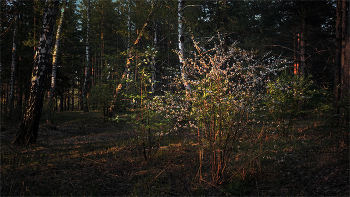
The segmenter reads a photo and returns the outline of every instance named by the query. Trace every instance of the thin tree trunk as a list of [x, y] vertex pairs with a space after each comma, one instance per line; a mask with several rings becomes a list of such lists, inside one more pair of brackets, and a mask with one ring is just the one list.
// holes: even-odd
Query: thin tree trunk
[[341, 93], [340, 98], [345, 100], [346, 99], [350, 99], [348, 98], [349, 94], [349, 82], [350, 84], [349, 77], [350, 76], [349, 69], [350, 64], [349, 60], [350, 56], [349, 51], [349, 35], [350, 37], [349, 28], [349, 9], [348, 11], [349, 5], [349, 1], [345, 0], [343, 0], [342, 3], [342, 38], [341, 51], [342, 49], [341, 56]]
[[85, 72], [83, 85], [82, 92], [82, 96], [81, 105], [83, 109], [83, 112], [88, 112], [87, 99], [87, 94], [88, 80], [89, 74], [88, 76], [89, 68], [89, 59], [90, 51], [89, 53], [90, 48], [89, 44], [89, 40], [90, 22], [90, 13], [89, 15], [90, 9], [90, 0], [88, 1], [87, 14], [87, 24], [86, 49], [86, 59]]
[[64, 16], [65, 6], [63, 6], [61, 10], [61, 15], [57, 31], [55, 45], [53, 53], [52, 70], [51, 81], [51, 85], [50, 89], [48, 93], [48, 99], [47, 110], [46, 119], [47, 123], [51, 123], [51, 116], [53, 97], [56, 86], [56, 72], [59, 46], [60, 36]]
[[[152, 94], [155, 95], [156, 75], [156, 60], [154, 55], [152, 58], [152, 66], [151, 85]], [[156, 22], [154, 29], [154, 48], [157, 48], [157, 42], [158, 42], [157, 38], [158, 34], [157, 36], [158, 26]]]
[[[74, 111], [74, 95], [75, 97], [74, 92], [74, 86], [72, 86], [72, 93], [71, 97], [72, 103], [71, 110]], [[72, 80], [73, 82], [74, 84], [74, 80]]]
[[12, 119], [11, 118], [12, 112], [14, 105], [14, 92], [15, 76], [15, 72], [17, 65], [17, 43], [18, 25], [18, 5], [16, 1], [15, 4], [17, 7], [17, 12], [14, 17], [14, 21], [15, 25], [13, 33], [12, 53], [11, 74], [10, 83], [10, 87], [8, 97], [7, 113], [6, 118], [8, 120]]
[[184, 44], [184, 32], [183, 28], [184, 20], [184, 0], [178, 0], [178, 41], [179, 55], [180, 71], [183, 84], [186, 90], [187, 91], [191, 89], [189, 84], [187, 82], [187, 76], [184, 65], [184, 51], [185, 53]]
[[47, 72], [47, 68], [49, 64], [49, 56], [51, 51], [51, 47], [53, 40], [54, 31], [59, 2], [58, 0], [52, 0], [50, 1], [46, 0], [46, 7], [43, 12], [42, 27], [38, 49], [36, 53], [35, 66], [33, 70], [31, 81], [30, 94], [28, 102], [24, 115], [17, 131], [17, 133], [12, 143], [16, 145], [24, 146], [32, 144], [36, 142], [38, 136], [39, 122], [41, 115], [44, 97], [44, 90], [46, 79]]
[[[133, 57], [132, 56], [133, 47], [131, 47], [130, 34], [131, 36], [131, 12], [130, 1], [129, 3], [129, 9], [127, 25], [128, 27], [128, 33], [127, 52], [127, 59], [126, 66], [124, 72], [122, 76], [122, 79], [127, 79], [126, 81], [125, 88], [125, 92], [128, 93], [128, 86], [129, 88], [128, 80], [130, 77], [130, 67], [131, 61]], [[135, 46], [138, 44], [149, 22], [151, 16], [153, 15], [155, 6], [157, 4], [157, 0], [153, 2], [151, 10], [148, 15], [146, 21], [143, 26], [138, 35], [138, 36], [133, 44]], [[120, 83], [121, 84], [116, 84], [116, 90], [114, 94], [115, 99], [116, 97], [116, 96], [121, 88], [122, 88], [122, 84]]]
[[294, 42], [293, 41], [294, 48], [294, 74], [299, 74], [299, 55], [297, 55], [296, 51], [298, 50], [299, 40], [299, 34], [296, 33], [296, 35], [294, 35], [294, 40], [293, 38]]
[[334, 101], [333, 105], [335, 110], [335, 114], [339, 114], [339, 110], [340, 92], [340, 80], [341, 74], [340, 76], [341, 60], [341, 51], [342, 53], [341, 47], [342, 41], [341, 43], [342, 33], [342, 27], [341, 29], [342, 23], [342, 16], [341, 11], [342, 7], [342, 3], [341, 1], [337, 1], [336, 16], [337, 14], [336, 21], [336, 40], [337, 46], [335, 58], [334, 63]]
[[65, 111], [70, 111], [70, 90], [71, 89], [67, 88], [67, 100], [66, 98], [67, 110]]
[[125, 76], [126, 80], [125, 87], [126, 95], [128, 92], [128, 88], [129, 84], [128, 81], [130, 77], [130, 67], [132, 56], [131, 52], [132, 53], [130, 41], [131, 31], [131, 4], [129, 0], [128, 5], [128, 17], [127, 24], [128, 32], [127, 49], [127, 60], [125, 70], [123, 75], [123, 79]]
[[305, 21], [306, 10], [303, 4], [302, 7], [302, 14], [301, 12], [302, 18], [301, 25], [300, 42], [300, 74], [302, 77], [305, 73], [305, 69], [306, 65], [305, 61], [306, 51], [306, 42], [305, 38], [306, 30], [306, 19]]
[[64, 109], [63, 110], [64, 102], [64, 94], [62, 90], [60, 97], [60, 101], [59, 112], [62, 113]]
[[[2, 97], [2, 66], [1, 57], [0, 59], [0, 130], [1, 130], [3, 125], [2, 122], [2, 100], [3, 102]], [[2, 34], [2, 22], [1, 13], [0, 16], [0, 35]], [[2, 36], [0, 36], [0, 54], [1, 54], [1, 50]], [[0, 11], [2, 8], [2, 4], [0, 1]]]

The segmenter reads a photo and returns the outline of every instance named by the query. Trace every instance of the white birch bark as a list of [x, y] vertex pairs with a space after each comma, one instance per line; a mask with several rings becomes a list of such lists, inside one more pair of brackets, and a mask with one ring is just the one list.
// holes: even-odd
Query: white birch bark
[[184, 32], [183, 28], [184, 12], [184, 1], [182, 0], [178, 0], [178, 41], [179, 55], [180, 71], [183, 84], [186, 90], [187, 91], [191, 89], [189, 84], [187, 82], [187, 75], [185, 71], [184, 62]]
[[49, 64], [49, 58], [51, 50], [51, 44], [52, 46], [55, 25], [59, 2], [58, 0], [46, 0], [46, 7], [43, 12], [42, 25], [39, 44], [38, 48], [36, 52], [35, 67], [33, 68], [29, 98], [27, 102], [26, 108], [20, 124], [17, 131], [13, 144], [23, 146], [29, 145], [35, 143], [38, 136], [39, 122], [41, 115], [44, 97], [45, 89], [45, 85], [47, 72], [47, 68]]
[[64, 15], [65, 10], [65, 6], [63, 6], [61, 10], [61, 16], [59, 22], [58, 28], [56, 34], [56, 38], [55, 45], [53, 53], [52, 69], [51, 80], [51, 85], [50, 89], [48, 93], [48, 109], [46, 117], [46, 119], [48, 123], [51, 122], [51, 111], [52, 107], [53, 95], [55, 90], [56, 84], [56, 74], [58, 54], [60, 37], [62, 26]]

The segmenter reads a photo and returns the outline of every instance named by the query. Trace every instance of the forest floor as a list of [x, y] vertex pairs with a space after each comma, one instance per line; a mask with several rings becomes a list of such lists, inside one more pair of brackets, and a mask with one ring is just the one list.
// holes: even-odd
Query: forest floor
[[121, 121], [103, 122], [96, 112], [83, 113], [78, 111], [53, 114], [54, 124], [48, 125], [43, 122], [40, 127], [37, 143], [29, 147], [17, 147], [11, 145], [18, 123], [14, 123], [8, 126], [6, 131], [1, 131], [1, 196], [123, 196], [127, 195], [148, 196], [269, 196], [350, 196], [349, 187], [349, 143], [340, 136], [349, 131], [349, 125], [328, 126], [325, 121], [313, 120], [299, 120], [293, 134], [283, 137], [272, 134], [264, 136], [264, 141], [260, 141], [256, 147], [271, 147], [270, 150], [244, 160], [239, 155], [249, 154], [249, 150], [241, 150], [232, 161], [227, 181], [220, 185], [212, 184], [210, 180], [210, 170], [208, 162], [203, 159], [202, 179], [199, 180], [198, 148], [195, 141], [185, 141], [177, 136], [164, 137], [164, 143], [152, 158], [146, 161], [143, 156], [141, 149], [135, 144], [133, 127], [132, 123], [128, 123], [128, 115], [120, 115]]

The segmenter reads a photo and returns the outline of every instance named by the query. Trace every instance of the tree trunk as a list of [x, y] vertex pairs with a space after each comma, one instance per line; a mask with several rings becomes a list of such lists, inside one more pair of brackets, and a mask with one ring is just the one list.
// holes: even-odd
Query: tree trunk
[[62, 90], [60, 97], [60, 101], [59, 112], [61, 113], [65, 110], [63, 109], [64, 103], [64, 94]]
[[350, 21], [349, 0], [343, 0], [341, 1], [337, 1], [337, 7], [336, 14], [337, 12], [336, 25], [336, 34], [337, 48], [334, 65], [334, 103], [335, 113], [338, 114], [342, 113], [340, 110], [339, 101], [348, 101], [350, 93], [349, 94], [350, 84], [350, 79], [349, 81], [350, 71], [349, 69], [350, 65], [350, 48], [349, 44], [350, 40], [349, 35], [350, 37]]
[[82, 94], [82, 98], [81, 105], [83, 109], [83, 112], [88, 112], [87, 99], [87, 94], [88, 80], [89, 74], [88, 76], [89, 68], [89, 49], [90, 51], [89, 44], [89, 40], [90, 22], [90, 13], [89, 15], [90, 7], [90, 1], [88, 1], [87, 14], [87, 28], [86, 45], [86, 59], [85, 72], [83, 85]]
[[126, 78], [125, 89], [126, 94], [128, 94], [129, 83], [128, 83], [130, 76], [130, 66], [132, 57], [131, 42], [130, 38], [131, 34], [131, 4], [129, 0], [128, 2], [128, 16], [127, 25], [128, 31], [127, 48], [127, 60], [125, 69], [124, 73], [122, 77], [125, 78]]
[[295, 33], [294, 38], [294, 43], [293, 41], [294, 49], [294, 67], [293, 65], [294, 70], [294, 74], [299, 74], [299, 55], [297, 54], [297, 50], [299, 47], [299, 34], [297, 33]]
[[[151, 82], [151, 86], [152, 94], [155, 95], [156, 77], [156, 61], [155, 56], [152, 56], [152, 67]], [[154, 43], [153, 44], [155, 49], [157, 48], [158, 40], [157, 41], [158, 31], [157, 33], [158, 29], [158, 25], [159, 24], [155, 23], [154, 30], [154, 41], [153, 39]]]
[[47, 123], [50, 123], [51, 121], [51, 113], [52, 109], [53, 95], [55, 90], [56, 84], [56, 77], [57, 59], [59, 47], [60, 35], [62, 27], [63, 20], [64, 16], [65, 6], [63, 6], [61, 10], [61, 15], [57, 31], [55, 45], [53, 53], [52, 70], [51, 81], [51, 85], [50, 89], [48, 93], [48, 99], [47, 110], [46, 119]]
[[66, 103], [67, 107], [66, 111], [70, 111], [70, 90], [71, 89], [67, 88], [67, 92], [66, 96], [67, 94]]
[[35, 66], [32, 73], [30, 92], [30, 94], [24, 115], [17, 131], [17, 133], [12, 143], [16, 145], [24, 146], [32, 144], [36, 142], [38, 136], [39, 122], [41, 115], [44, 97], [44, 90], [46, 79], [47, 72], [47, 68], [49, 64], [49, 56], [51, 51], [51, 47], [53, 40], [54, 31], [59, 2], [58, 0], [46, 0], [46, 7], [43, 12], [42, 27], [38, 49], [36, 52]]
[[342, 29], [342, 38], [341, 51], [342, 49], [341, 56], [341, 93], [340, 98], [345, 100], [346, 99], [350, 99], [348, 98], [349, 94], [349, 82], [350, 84], [349, 77], [350, 76], [349, 69], [350, 63], [349, 59], [350, 57], [349, 50], [350, 52], [349, 44], [350, 40], [349, 39], [350, 34], [349, 25], [349, 0], [343, 0], [342, 3], [342, 25], [341, 23]]
[[339, 110], [340, 92], [340, 80], [341, 74], [340, 76], [341, 60], [341, 56], [342, 52], [341, 47], [342, 27], [341, 29], [342, 23], [342, 16], [341, 12], [342, 8], [342, 3], [341, 1], [337, 1], [336, 15], [336, 40], [337, 46], [334, 63], [334, 101], [333, 105], [335, 110], [335, 114], [339, 114]]
[[[2, 97], [2, 66], [1, 57], [0, 60], [0, 130], [2, 125], [3, 125], [2, 122], [2, 100], [3, 102]], [[2, 34], [2, 24], [1, 13], [0, 16], [0, 35]], [[1, 50], [2, 36], [0, 36], [0, 54], [1, 54]], [[2, 4], [0, 1], [0, 11], [2, 8]]]
[[14, 92], [15, 76], [15, 72], [17, 65], [17, 43], [18, 25], [18, 6], [16, 1], [15, 3], [17, 7], [17, 12], [14, 17], [14, 21], [15, 25], [13, 33], [12, 54], [11, 73], [10, 83], [10, 87], [8, 96], [8, 100], [7, 111], [6, 120], [10, 120], [11, 118], [12, 112], [14, 105], [13, 106], [14, 100]]
[[305, 74], [305, 70], [306, 64], [305, 60], [306, 52], [305, 34], [305, 20], [303, 20], [302, 23], [302, 30], [300, 36], [300, 71], [299, 71], [301, 76]]
[[[305, 37], [306, 31], [306, 21], [305, 17], [306, 13], [306, 9], [304, 5], [302, 4], [301, 11], [302, 18], [301, 25], [300, 42], [300, 68], [299, 73], [302, 77], [305, 73], [305, 69], [306, 65], [305, 61], [306, 51], [306, 41]], [[304, 2], [300, 2], [302, 3]]]
[[182, 0], [178, 0], [178, 41], [179, 55], [180, 71], [183, 84], [186, 90], [187, 91], [191, 89], [189, 84], [187, 82], [187, 75], [185, 71], [184, 62], [184, 54], [185, 50], [184, 48], [185, 44], [184, 39], [184, 32], [183, 28], [184, 20], [184, 1]]

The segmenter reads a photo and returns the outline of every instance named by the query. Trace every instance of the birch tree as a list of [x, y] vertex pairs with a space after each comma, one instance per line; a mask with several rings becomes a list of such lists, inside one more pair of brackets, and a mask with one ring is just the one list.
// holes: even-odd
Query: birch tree
[[183, 28], [184, 20], [184, 1], [182, 0], [178, 0], [178, 44], [180, 68], [181, 77], [183, 81], [183, 84], [187, 91], [191, 89], [189, 85], [186, 81], [186, 77], [187, 78], [183, 62], [184, 62], [184, 32]]
[[40, 37], [39, 44], [38, 48], [36, 52], [35, 67], [33, 68], [31, 82], [30, 93], [28, 101], [27, 99], [26, 109], [18, 129], [15, 137], [12, 143], [16, 145], [23, 146], [29, 145], [35, 143], [38, 136], [39, 122], [41, 115], [44, 97], [46, 77], [49, 63], [49, 56], [51, 51], [51, 47], [53, 40], [54, 31], [59, 2], [58, 0], [46, 0], [46, 6], [43, 12], [41, 32]]
[[60, 37], [62, 26], [64, 15], [65, 9], [65, 5], [64, 5], [61, 10], [61, 14], [59, 22], [58, 27], [56, 34], [56, 38], [55, 45], [53, 53], [52, 68], [51, 81], [51, 85], [50, 89], [48, 93], [48, 102], [47, 106], [48, 110], [46, 115], [46, 119], [47, 123], [50, 123], [51, 121], [51, 114], [52, 106], [53, 96], [56, 86], [56, 75], [57, 65], [58, 53], [59, 47]]

